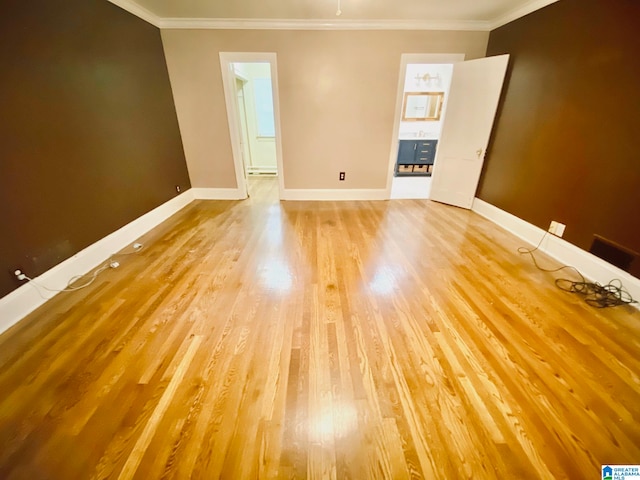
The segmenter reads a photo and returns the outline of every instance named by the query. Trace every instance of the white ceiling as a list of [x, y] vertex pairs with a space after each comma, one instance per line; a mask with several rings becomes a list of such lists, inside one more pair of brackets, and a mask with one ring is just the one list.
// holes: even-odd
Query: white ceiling
[[[308, 25], [338, 28], [352, 28], [359, 25], [363, 28], [421, 28], [472, 29], [489, 30], [550, 4], [557, 0], [109, 0], [114, 3], [160, 27], [173, 28], [196, 26], [215, 28], [282, 28]], [[342, 16], [335, 16], [339, 1], [341, 5]]]

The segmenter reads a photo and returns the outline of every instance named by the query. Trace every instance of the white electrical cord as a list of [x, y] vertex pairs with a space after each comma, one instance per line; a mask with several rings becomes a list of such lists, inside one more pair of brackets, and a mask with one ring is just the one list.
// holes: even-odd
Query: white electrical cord
[[126, 253], [115, 253], [111, 255], [109, 259], [105, 262], [91, 274], [91, 278], [84, 284], [77, 286], [72, 286], [73, 283], [85, 277], [87, 274], [77, 275], [69, 279], [66, 287], [62, 289], [52, 289], [38, 283], [37, 281], [18, 270], [14, 272], [18, 280], [26, 280], [36, 288], [40, 297], [46, 300], [52, 299], [54, 295], [48, 297], [43, 294], [43, 290], [54, 293], [67, 292], [73, 292], [90, 286], [96, 279], [99, 274], [110, 268], [116, 268], [120, 266], [119, 262], [115, 261], [114, 257], [118, 256], [131, 255], [139, 252], [143, 249], [143, 245], [139, 243], [133, 243], [134, 252]]
[[94, 271], [89, 281], [84, 284], [77, 286], [71, 286], [73, 283], [86, 275], [76, 275], [69, 280], [67, 286], [63, 289], [52, 289], [40, 284], [34, 279], [23, 274], [19, 276], [29, 281], [37, 290], [41, 298], [47, 300], [52, 299], [54, 295], [48, 297], [43, 294], [42, 290], [55, 293], [76, 291], [87, 287], [92, 284], [100, 273], [109, 268], [109, 265], [104, 265]]
[[341, 0], [338, 0], [338, 4], [336, 14], [336, 16], [340, 16], [342, 14], [341, 7]]

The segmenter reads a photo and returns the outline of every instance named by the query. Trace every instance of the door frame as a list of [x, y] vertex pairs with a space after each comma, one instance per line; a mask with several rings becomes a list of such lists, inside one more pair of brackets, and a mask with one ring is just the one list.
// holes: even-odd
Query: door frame
[[[404, 98], [404, 90], [407, 65], [412, 64], [450, 64], [465, 61], [465, 53], [434, 53], [428, 54], [402, 54], [401, 59], [397, 93], [390, 155], [387, 175], [386, 198], [391, 200], [391, 193], [394, 176], [395, 164], [397, 160], [399, 141], [399, 132], [401, 120], [401, 114]], [[444, 110], [441, 115], [442, 122], [446, 113]]]
[[235, 73], [236, 99], [239, 103], [240, 96], [238, 92], [242, 91], [242, 104], [238, 103], [238, 108], [240, 127], [240, 133], [241, 147], [244, 145], [241, 149], [243, 165], [245, 171], [245, 177], [249, 166], [252, 162], [252, 154], [249, 139], [248, 124], [247, 126], [248, 120], [246, 110], [246, 95], [245, 86], [248, 80], [238, 73]]
[[265, 52], [219, 52], [228, 123], [238, 191], [240, 192], [241, 198], [248, 198], [247, 180], [241, 150], [239, 124], [235, 83], [236, 75], [232, 68], [232, 63], [269, 63], [270, 67], [274, 114], [276, 152], [279, 198], [282, 198], [282, 193], [284, 189], [284, 175], [281, 134], [279, 91], [277, 72], [277, 53]]

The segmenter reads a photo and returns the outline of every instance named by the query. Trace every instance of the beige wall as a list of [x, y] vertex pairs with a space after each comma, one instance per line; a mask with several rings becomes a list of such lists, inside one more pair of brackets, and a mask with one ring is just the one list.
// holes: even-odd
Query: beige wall
[[[290, 31], [256, 30], [161, 30], [192, 186], [197, 187], [221, 187], [232, 188], [236, 187], [218, 52], [273, 52], [277, 53], [285, 189], [332, 189], [339, 188], [382, 189], [386, 188], [401, 53], [465, 53], [468, 60], [485, 56], [489, 32], [419, 31]], [[346, 171], [346, 181], [338, 182], [338, 171]]]

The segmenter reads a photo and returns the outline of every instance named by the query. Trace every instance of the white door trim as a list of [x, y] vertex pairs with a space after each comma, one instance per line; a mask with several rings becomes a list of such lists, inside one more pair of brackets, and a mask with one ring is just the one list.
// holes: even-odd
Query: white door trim
[[397, 159], [401, 113], [403, 102], [404, 89], [407, 65], [410, 64], [447, 64], [464, 61], [466, 55], [462, 53], [444, 53], [442, 54], [402, 54], [400, 68], [397, 92], [391, 148], [387, 177], [386, 194], [386, 199], [391, 199], [391, 194], [395, 164]]
[[235, 74], [232, 70], [231, 64], [236, 62], [249, 63], [269, 63], [270, 65], [274, 112], [276, 155], [278, 173], [279, 198], [282, 198], [284, 187], [284, 170], [283, 165], [279, 100], [279, 91], [277, 71], [277, 53], [259, 52], [219, 52], [220, 59], [227, 115], [231, 140], [232, 153], [234, 161], [237, 185], [243, 199], [247, 197], [247, 185], [242, 156], [240, 141], [239, 121], [236, 106]]

